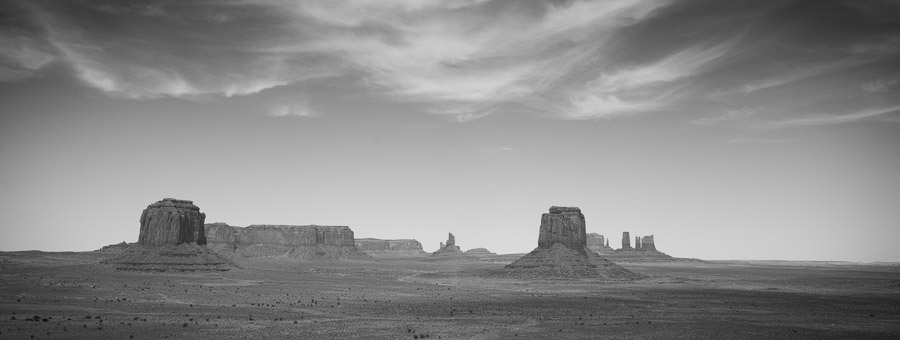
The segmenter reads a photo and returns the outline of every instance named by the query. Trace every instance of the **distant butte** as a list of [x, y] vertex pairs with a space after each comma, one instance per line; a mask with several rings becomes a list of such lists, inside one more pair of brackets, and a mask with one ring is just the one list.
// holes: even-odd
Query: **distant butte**
[[369, 238], [364, 238], [360, 239], [355, 239], [355, 244], [359, 250], [373, 257], [380, 258], [407, 257], [419, 257], [429, 255], [429, 253], [425, 252], [420, 242], [413, 239], [405, 239], [389, 240]]
[[231, 263], [205, 247], [206, 241], [204, 227], [205, 216], [192, 201], [166, 198], [148, 206], [141, 215], [139, 237], [138, 243], [127, 247], [119, 254], [100, 263], [111, 264], [118, 270], [149, 271], [221, 271], [230, 269]]
[[442, 243], [440, 244], [440, 248], [431, 255], [434, 257], [438, 257], [461, 256], [465, 256], [465, 254], [455, 242], [455, 238], [453, 234], [449, 232], [448, 239], [446, 244]]
[[506, 271], [514, 276], [523, 277], [593, 278], [633, 278], [637, 275], [601, 257], [587, 248], [587, 236], [585, 230], [585, 219], [579, 208], [573, 207], [554, 207], [550, 208], [549, 212], [542, 215], [537, 248], [505, 267]]

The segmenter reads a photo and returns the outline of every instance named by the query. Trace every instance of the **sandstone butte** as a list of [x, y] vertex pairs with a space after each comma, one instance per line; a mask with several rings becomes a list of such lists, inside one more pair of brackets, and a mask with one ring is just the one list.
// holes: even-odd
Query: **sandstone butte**
[[206, 241], [204, 227], [205, 216], [192, 201], [166, 198], [148, 206], [141, 215], [138, 243], [127, 247], [118, 255], [101, 262], [111, 264], [118, 270], [151, 271], [220, 271], [230, 269], [232, 263], [205, 247]]
[[537, 248], [505, 267], [506, 271], [512, 276], [523, 277], [593, 278], [614, 279], [638, 277], [637, 275], [596, 254], [587, 247], [587, 238], [585, 230], [585, 218], [578, 207], [562, 207], [552, 206], [547, 213], [542, 214]]
[[623, 242], [622, 248], [612, 251], [598, 251], [601, 255], [618, 262], [656, 262], [661, 261], [665, 262], [672, 261], [699, 261], [695, 259], [689, 259], [675, 258], [660, 251], [656, 247], [653, 235], [643, 236], [635, 236], [635, 244], [633, 248], [630, 243], [630, 236], [629, 232], [623, 232], [622, 242]]
[[446, 257], [465, 256], [464, 252], [456, 244], [454, 235], [450, 232], [446, 244], [441, 243], [440, 248], [431, 255], [434, 257]]

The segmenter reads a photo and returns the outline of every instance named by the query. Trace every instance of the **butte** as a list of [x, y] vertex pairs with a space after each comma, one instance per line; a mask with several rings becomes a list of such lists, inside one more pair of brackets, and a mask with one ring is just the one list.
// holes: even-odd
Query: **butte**
[[595, 278], [608, 279], [633, 278], [639, 276], [608, 260], [601, 257], [586, 247], [585, 217], [577, 207], [562, 207], [552, 206], [548, 212], [542, 215], [537, 248], [505, 267], [505, 271], [513, 276], [531, 278], [529, 277], [544, 278]]
[[130, 246], [117, 255], [100, 263], [111, 264], [118, 270], [145, 271], [225, 271], [231, 268], [231, 263], [206, 247], [206, 238], [204, 230], [205, 216], [192, 201], [166, 198], [148, 206], [143, 212], [140, 219], [140, 230], [138, 243]]

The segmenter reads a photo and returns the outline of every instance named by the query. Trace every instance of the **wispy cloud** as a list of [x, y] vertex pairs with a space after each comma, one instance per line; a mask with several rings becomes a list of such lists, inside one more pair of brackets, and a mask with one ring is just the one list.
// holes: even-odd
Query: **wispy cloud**
[[[883, 17], [884, 5], [821, 1], [788, 0], [777, 5], [750, 3], [721, 6], [685, 1], [626, 0], [598, 1], [403, 0], [240, 1], [234, 2], [181, 1], [146, 4], [113, 1], [79, 2], [38, 2], [10, 0], [0, 28], [0, 81], [18, 81], [46, 75], [53, 65], [87, 85], [110, 95], [127, 98], [251, 96], [276, 87], [300, 83], [313, 87], [320, 79], [336, 80], [349, 95], [363, 94], [420, 105], [421, 111], [466, 122], [498, 112], [525, 111], [570, 120], [606, 118], [649, 112], [681, 112], [701, 108], [706, 112], [738, 107], [765, 112], [830, 112], [815, 95], [834, 97], [862, 91], [872, 99], [849, 109], [859, 112], [873, 111], [872, 102], [885, 107], [900, 105], [900, 99], [890, 96], [898, 82], [895, 70], [883, 78], [873, 78], [900, 56], [900, 22]], [[304, 112], [283, 99], [273, 99], [272, 111], [294, 116]], [[738, 114], [696, 120], [692, 123], [711, 126], [740, 119]]]
[[725, 123], [736, 123], [734, 122], [742, 123], [755, 118], [759, 115], [759, 111], [751, 108], [743, 108], [739, 109], [732, 109], [726, 110], [724, 114], [716, 116], [706, 117], [693, 120], [691, 122], [698, 125], [709, 126]]
[[896, 73], [892, 77], [882, 78], [861, 84], [861, 88], [865, 91], [873, 93], [885, 93], [896, 87], [896, 85], [900, 84], [900, 73]]
[[483, 153], [487, 154], [506, 153], [516, 152], [518, 150], [516, 149], [511, 147], [505, 146], [492, 146], [490, 147], [483, 147], [479, 150]]
[[840, 124], [854, 122], [866, 119], [869, 119], [885, 115], [900, 112], [900, 105], [896, 106], [873, 108], [850, 113], [840, 114], [815, 114], [803, 116], [796, 118], [777, 120], [772, 120], [755, 124], [760, 128], [780, 128], [803, 127]]
[[693, 47], [678, 52], [650, 64], [627, 67], [608, 73], [603, 73], [598, 77], [586, 83], [582, 89], [572, 94], [569, 98], [572, 109], [568, 111], [567, 117], [578, 119], [607, 117], [638, 112], [658, 110], [668, 107], [673, 99], [677, 98], [676, 92], [685, 85], [682, 81], [699, 74], [712, 67], [715, 61], [727, 53], [730, 43], [724, 43], [709, 48]]

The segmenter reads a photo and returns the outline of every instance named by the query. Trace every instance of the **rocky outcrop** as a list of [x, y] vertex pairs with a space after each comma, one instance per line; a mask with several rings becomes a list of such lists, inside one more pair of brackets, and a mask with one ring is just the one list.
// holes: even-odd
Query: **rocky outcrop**
[[133, 244], [130, 244], [124, 241], [123, 242], [116, 244], [112, 244], [105, 246], [104, 246], [100, 249], [95, 251], [104, 252], [119, 252], [123, 251]]
[[542, 215], [537, 248], [505, 267], [505, 271], [511, 276], [529, 278], [596, 278], [607, 279], [636, 277], [637, 275], [601, 257], [586, 247], [585, 218], [579, 209], [574, 207], [554, 207], [550, 208], [549, 212]]
[[113, 265], [116, 270], [142, 271], [220, 271], [229, 270], [232, 264], [205, 246], [206, 238], [204, 224], [205, 216], [192, 201], [166, 198], [148, 206], [141, 215], [138, 243], [130, 245], [119, 254], [100, 263]]
[[455, 244], [455, 238], [453, 234], [449, 233], [448, 239], [446, 243], [442, 243], [439, 249], [432, 254], [433, 257], [463, 256], [465, 254], [461, 251], [460, 247]]
[[235, 244], [235, 239], [236, 227], [229, 226], [227, 223], [217, 222], [216, 223], [206, 224], [205, 227], [207, 246], [217, 252], [222, 253], [229, 254], [234, 252], [236, 247]]
[[482, 257], [487, 257], [496, 256], [497, 254], [492, 252], [485, 248], [474, 248], [464, 252], [464, 254], [471, 256]]
[[653, 234], [648, 236], [643, 236], [641, 239], [641, 246], [640, 250], [645, 251], [657, 251], [657, 250], [655, 246], [654, 238]]
[[631, 246], [629, 232], [623, 232], [622, 242], [622, 246], [619, 250], [629, 250], [633, 249]]
[[413, 257], [425, 256], [429, 254], [424, 251], [420, 242], [413, 239], [405, 239], [389, 240], [369, 238], [363, 238], [361, 239], [355, 239], [355, 244], [358, 249], [367, 255], [378, 258]]
[[595, 233], [586, 233], [587, 241], [587, 247], [591, 250], [600, 254], [608, 253], [614, 251], [613, 249], [608, 246], [608, 240], [602, 235]]
[[169, 244], [174, 245], [185, 243], [195, 243], [202, 246], [206, 243], [204, 227], [205, 214], [201, 213], [199, 209], [192, 201], [169, 198], [164, 199], [149, 205], [143, 212], [140, 219], [140, 230], [138, 243], [147, 246], [153, 246]]
[[554, 206], [550, 208], [549, 213], [542, 214], [538, 243], [538, 248], [550, 248], [553, 244], [560, 243], [570, 248], [576, 249], [586, 247], [585, 218], [578, 207], [560, 207]]
[[304, 259], [327, 258], [363, 258], [368, 257], [355, 246], [353, 231], [349, 227], [343, 226], [293, 225], [253, 225], [246, 227], [236, 227], [221, 223], [207, 225], [207, 241], [210, 247], [223, 255], [247, 257], [287, 257]]
[[[608, 258], [617, 262], [664, 262], [694, 260], [675, 258], [657, 250], [653, 235], [647, 236], [635, 236], [635, 247], [618, 249], [611, 253], [603, 254]], [[627, 238], [628, 232], [623, 232], [623, 242]]]

